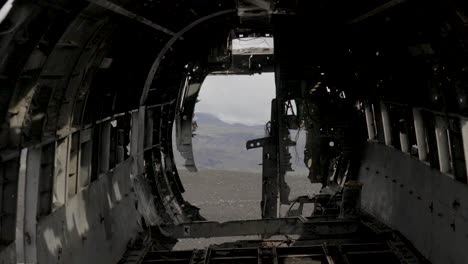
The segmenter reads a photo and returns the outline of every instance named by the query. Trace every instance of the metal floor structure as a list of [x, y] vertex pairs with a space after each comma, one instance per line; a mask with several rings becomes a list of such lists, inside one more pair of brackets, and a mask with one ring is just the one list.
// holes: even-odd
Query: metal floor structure
[[207, 250], [181, 251], [149, 251], [141, 263], [181, 263], [192, 264], [196, 263], [211, 264], [225, 264], [229, 263], [250, 264], [254, 263], [267, 264], [299, 263], [308, 264], [322, 264], [345, 263], [353, 264], [370, 263], [400, 263], [399, 258], [389, 244], [383, 243], [346, 244], [336, 245], [328, 245], [324, 243], [323, 245], [309, 246], [271, 247], [225, 248], [211, 248]]
[[[145, 264], [155, 263], [202, 264], [249, 264], [253, 263], [266, 264], [300, 263], [305, 264], [353, 264], [378, 263], [387, 264], [406, 263], [411, 264], [428, 263], [425, 259], [419, 256], [417, 252], [396, 233], [392, 230], [368, 216], [362, 215], [360, 219], [355, 221], [357, 227], [347, 233], [339, 232], [320, 234], [316, 232], [307, 232], [293, 238], [285, 234], [283, 240], [277, 238], [280, 236], [256, 240], [242, 240], [216, 245], [211, 245], [206, 249], [183, 250], [159, 250], [163, 247], [170, 248], [170, 245], [140, 244], [140, 248], [128, 252], [127, 258], [120, 263]], [[245, 221], [245, 228], [239, 227], [240, 221], [217, 223], [218, 227], [214, 226], [213, 222], [203, 222], [177, 226], [172, 230], [198, 228], [197, 237], [204, 237], [204, 232], [221, 236], [220, 230], [234, 230], [229, 233], [224, 232], [224, 236], [233, 236], [237, 234], [256, 234], [268, 237], [273, 233], [269, 229], [271, 222], [262, 224], [267, 228], [258, 228], [256, 233], [253, 225], [262, 220]], [[322, 226], [330, 223], [330, 221], [310, 220], [309, 225]], [[290, 223], [296, 221], [293, 217], [288, 219], [275, 219], [275, 223], [282, 221]], [[300, 230], [296, 226], [290, 225], [291, 230]], [[333, 230], [341, 230], [333, 224]], [[195, 235], [187, 235], [187, 237], [195, 238]], [[206, 225], [206, 229], [200, 228], [201, 225]], [[278, 231], [276, 235], [282, 233]]]

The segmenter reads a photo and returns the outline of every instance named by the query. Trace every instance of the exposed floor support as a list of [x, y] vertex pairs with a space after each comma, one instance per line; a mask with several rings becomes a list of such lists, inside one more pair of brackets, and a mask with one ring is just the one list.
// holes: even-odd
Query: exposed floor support
[[232, 221], [223, 223], [215, 222], [196, 222], [178, 225], [171, 227], [161, 227], [174, 238], [197, 238], [220, 237], [260, 235], [270, 236], [277, 235], [302, 235], [309, 236], [332, 235], [340, 235], [354, 233], [358, 227], [358, 222], [351, 220], [323, 217], [299, 218], [276, 218], [255, 220]]
[[343, 263], [347, 264], [380, 263], [390, 264], [393, 263], [424, 263], [413, 254], [408, 246], [396, 239], [395, 241], [362, 241], [356, 240], [352, 241], [336, 240], [329, 243], [321, 241], [290, 241], [286, 243], [277, 240], [259, 241], [250, 243], [247, 241], [238, 241], [246, 246], [236, 247], [228, 244], [226, 245], [213, 246], [205, 249], [199, 249], [180, 251], [165, 251], [149, 250], [139, 263], [188, 263], [186, 264], [199, 263], [207, 264], [210, 263], [259, 263], [263, 264], [270, 263], [279, 263], [326, 264]]

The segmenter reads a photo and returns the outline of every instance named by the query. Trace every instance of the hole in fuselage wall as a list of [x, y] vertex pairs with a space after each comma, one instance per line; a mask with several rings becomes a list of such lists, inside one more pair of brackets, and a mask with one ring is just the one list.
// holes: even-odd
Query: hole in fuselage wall
[[[195, 108], [192, 124], [192, 144], [194, 161], [197, 171], [189, 171], [184, 165], [186, 161], [181, 156], [179, 152], [175, 151], [178, 171], [186, 191], [183, 196], [187, 201], [201, 209], [200, 214], [209, 220], [224, 221], [261, 218], [262, 174], [263, 151], [261, 143], [257, 142], [247, 149], [248, 141], [267, 137], [271, 116], [272, 100], [276, 97], [275, 77], [272, 72], [252, 75], [209, 75], [202, 84]], [[293, 171], [287, 173], [286, 181], [291, 189], [290, 197], [291, 201], [298, 196], [310, 195], [320, 190], [320, 185], [312, 185], [308, 179], [308, 170], [304, 163], [305, 131], [299, 129], [290, 131], [291, 138], [297, 142], [296, 146], [289, 147]], [[283, 205], [281, 209], [283, 216], [287, 214], [288, 206]]]

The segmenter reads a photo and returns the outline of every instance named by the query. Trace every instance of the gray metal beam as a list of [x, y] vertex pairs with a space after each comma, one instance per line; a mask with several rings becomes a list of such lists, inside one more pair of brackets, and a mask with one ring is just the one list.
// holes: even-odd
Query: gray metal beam
[[185, 33], [189, 31], [196, 26], [203, 22], [219, 16], [225, 15], [236, 11], [236, 9], [228, 9], [222, 11], [216, 12], [206, 16], [200, 18], [194, 21], [179, 31], [170, 39], [160, 51], [157, 57], [153, 63], [147, 76], [140, 100], [140, 105], [144, 105], [148, 96], [149, 90], [153, 82], [154, 76], [157, 72], [164, 57], [167, 52], [178, 39], [182, 37]]
[[109, 1], [105, 0], [86, 0], [89, 2], [102, 7], [120, 15], [122, 15], [126, 17], [136, 21], [152, 28], [159, 31], [163, 32], [172, 36], [176, 35], [176, 33], [151, 21], [151, 20], [147, 19], [124, 8]]
[[279, 145], [277, 144], [279, 135], [278, 134], [278, 105], [277, 103], [278, 99], [273, 99], [271, 105], [271, 115], [269, 139], [264, 142], [263, 150], [262, 173], [262, 195], [261, 206], [262, 218], [266, 219], [271, 218], [279, 218], [280, 210], [279, 211], [280, 205], [279, 197], [280, 193], [279, 168], [280, 161], [279, 160]]
[[207, 221], [199, 222], [195, 222], [173, 226], [152, 227], [157, 233], [160, 227], [174, 238], [202, 238], [225, 237], [239, 236], [262, 235], [270, 236], [277, 235], [297, 235], [314, 236], [337, 235], [350, 234], [356, 232], [359, 222], [345, 219], [338, 219], [334, 218], [330, 219], [319, 217], [307, 218], [309, 219], [299, 218], [277, 218], [250, 220], [223, 222], [224, 223]]
[[376, 16], [377, 15], [389, 9], [407, 1], [408, 0], [392, 0], [388, 2], [375, 8], [372, 10], [356, 18], [349, 21], [348, 20], [348, 24], [352, 24], [360, 22], [370, 17]]
[[195, 107], [202, 83], [200, 82], [189, 83], [189, 79], [187, 77], [185, 88], [180, 90], [178, 101], [176, 106], [178, 110], [176, 114], [175, 122], [176, 128], [176, 146], [182, 157], [184, 158], [185, 162], [184, 166], [191, 172], [197, 172], [197, 169], [194, 158], [193, 149], [192, 139], [193, 135], [193, 119]]

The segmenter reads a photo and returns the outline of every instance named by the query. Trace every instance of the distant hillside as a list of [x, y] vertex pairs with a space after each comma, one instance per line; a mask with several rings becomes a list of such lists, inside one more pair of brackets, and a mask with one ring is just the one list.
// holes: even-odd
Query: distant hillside
[[[201, 170], [197, 173], [191, 173], [181, 170], [180, 177], [186, 191], [183, 195], [186, 200], [201, 209], [201, 214], [209, 220], [218, 221], [229, 221], [236, 220], [257, 219], [261, 218], [261, 209], [260, 205], [262, 184], [262, 177], [260, 173], [242, 172], [211, 170]], [[285, 178], [291, 191], [289, 198], [293, 199], [299, 196], [318, 194], [321, 188], [321, 184], [311, 184], [306, 176], [289, 175]], [[281, 211], [284, 216], [289, 206], [283, 205]], [[314, 207], [305, 205], [305, 212], [310, 212]]]
[[[265, 136], [264, 126], [250, 126], [243, 124], [229, 124], [221, 120], [212, 114], [204, 113], [196, 113], [195, 118], [198, 128], [193, 139], [194, 153], [196, 165], [200, 169], [213, 169], [252, 172], [260, 172], [262, 160], [262, 148], [249, 150], [246, 149], [246, 141], [253, 139], [260, 138]], [[303, 164], [303, 153], [305, 142], [305, 137], [303, 134], [299, 139], [298, 145], [296, 148], [300, 158], [296, 161], [295, 149], [292, 147], [290, 151], [293, 156], [292, 162], [295, 169], [291, 174], [308, 174]], [[176, 154], [176, 160], [177, 164], [183, 164], [180, 156]], [[296, 135], [292, 134], [293, 141]]]

